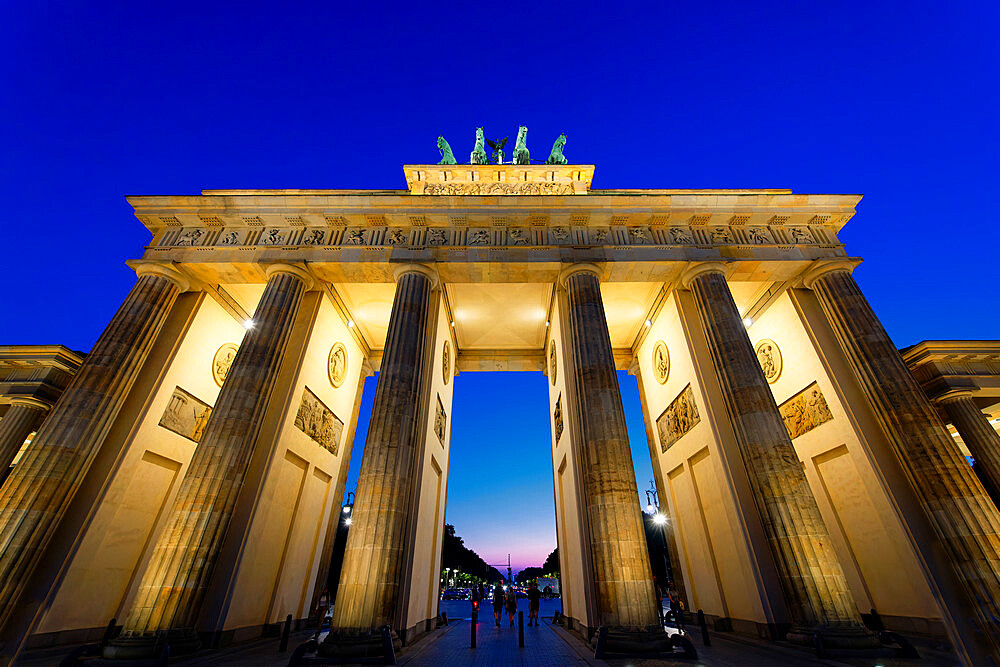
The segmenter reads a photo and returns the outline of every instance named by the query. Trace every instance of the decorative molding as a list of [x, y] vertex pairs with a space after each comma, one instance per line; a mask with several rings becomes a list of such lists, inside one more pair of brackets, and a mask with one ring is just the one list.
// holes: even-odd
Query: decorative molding
[[531, 196], [536, 195], [569, 195], [576, 194], [573, 185], [568, 183], [538, 182], [491, 182], [473, 181], [471, 182], [457, 182], [425, 183], [421, 194], [425, 195], [440, 196], [476, 195], [484, 196], [511, 195]]

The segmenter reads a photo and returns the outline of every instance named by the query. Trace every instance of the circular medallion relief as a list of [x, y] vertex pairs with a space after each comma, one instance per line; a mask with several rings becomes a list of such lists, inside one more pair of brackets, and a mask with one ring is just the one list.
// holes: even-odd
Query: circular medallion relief
[[332, 347], [329, 353], [328, 360], [328, 372], [329, 380], [333, 387], [337, 388], [341, 386], [346, 378], [347, 370], [347, 352], [345, 346], [340, 342], [336, 342]]
[[552, 385], [555, 385], [557, 377], [557, 364], [556, 347], [554, 341], [550, 341], [548, 358], [549, 366], [549, 375]]
[[762, 339], [755, 345], [755, 353], [763, 371], [766, 379], [769, 384], [776, 382], [780, 376], [782, 369], [782, 359], [780, 351], [776, 343], [770, 339]]
[[449, 383], [451, 375], [450, 342], [446, 340], [443, 345], [442, 356], [442, 365], [443, 381], [446, 386]]
[[224, 343], [217, 351], [214, 356], [212, 364], [212, 372], [213, 378], [217, 385], [222, 387], [238, 350], [238, 346], [233, 343]]
[[654, 375], [660, 384], [664, 384], [667, 380], [669, 376], [670, 366], [670, 360], [668, 348], [663, 340], [656, 342], [653, 352], [652, 362]]

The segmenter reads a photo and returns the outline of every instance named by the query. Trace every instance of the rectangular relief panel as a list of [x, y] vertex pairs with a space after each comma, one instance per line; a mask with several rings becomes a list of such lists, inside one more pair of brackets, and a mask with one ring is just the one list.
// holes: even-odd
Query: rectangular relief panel
[[434, 426], [434, 431], [440, 444], [444, 447], [447, 430], [447, 414], [441, 400], [440, 394], [438, 393], [436, 403], [436, 412]]
[[688, 384], [657, 419], [657, 426], [661, 447], [661, 452], [664, 452], [700, 422], [700, 416], [690, 384]]
[[344, 428], [344, 424], [308, 387], [304, 387], [303, 393], [300, 405], [295, 418], [294, 425], [311, 439], [324, 448], [336, 455], [338, 451]]
[[195, 442], [199, 442], [212, 411], [212, 407], [178, 386], [177, 385], [160, 420], [159, 425], [169, 430]]
[[833, 416], [825, 399], [816, 382], [815, 381], [779, 406], [779, 410], [791, 439], [795, 438], [808, 432], [826, 422], [832, 420]]

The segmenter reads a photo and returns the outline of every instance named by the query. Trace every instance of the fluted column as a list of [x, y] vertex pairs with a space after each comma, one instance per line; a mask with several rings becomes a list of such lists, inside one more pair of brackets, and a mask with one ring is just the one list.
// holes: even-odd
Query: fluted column
[[597, 268], [591, 265], [575, 265], [564, 271], [561, 277], [567, 296], [568, 343], [576, 392], [576, 411], [580, 426], [580, 459], [593, 565], [594, 587], [600, 625], [619, 631], [661, 633], [645, 536], [638, 501], [638, 492], [626, 428], [624, 411], [601, 292]]
[[44, 402], [33, 398], [16, 398], [11, 400], [11, 405], [7, 412], [0, 421], [0, 482], [6, 479], [11, 463], [29, 435], [38, 428], [51, 406]]
[[970, 391], [950, 392], [935, 399], [943, 408], [975, 460], [979, 469], [994, 489], [1000, 489], [1000, 436], [990, 423], [988, 417], [978, 408]]
[[77, 372], [0, 490], [0, 625], [5, 625], [20, 596], [24, 586], [66, 510], [135, 380], [178, 294], [189, 287], [186, 279], [167, 264], [136, 263], [139, 278]]
[[815, 292], [869, 400], [874, 408], [927, 515], [964, 588], [969, 604], [976, 610], [983, 637], [991, 647], [994, 659], [1000, 664], [1000, 514], [905, 363], [852, 276], [853, 264], [846, 261], [820, 262], [804, 276], [803, 283]]
[[395, 616], [405, 555], [407, 530], [413, 508], [409, 506], [417, 466], [419, 409], [430, 354], [425, 339], [431, 316], [429, 306], [435, 277], [426, 267], [406, 264], [397, 271], [397, 283], [358, 481], [351, 528], [347, 541], [330, 631], [320, 650], [324, 654], [365, 652], [366, 643], [377, 639], [379, 627], [397, 624]]
[[810, 641], [814, 632], [822, 632], [828, 644], [854, 646], [872, 643], [872, 639], [864, 629], [827, 529], [726, 282], [724, 264], [695, 264], [681, 279], [694, 296], [710, 348], [729, 416], [776, 566], [792, 624], [791, 640]]
[[232, 364], [202, 436], [191, 459], [167, 523], [156, 544], [119, 639], [104, 651], [107, 658], [132, 658], [150, 655], [156, 635], [165, 635], [173, 654], [198, 647], [194, 625], [250, 461], [299, 306], [312, 280], [302, 268], [277, 263], [267, 268], [268, 283], [253, 316], [253, 326], [249, 329]]

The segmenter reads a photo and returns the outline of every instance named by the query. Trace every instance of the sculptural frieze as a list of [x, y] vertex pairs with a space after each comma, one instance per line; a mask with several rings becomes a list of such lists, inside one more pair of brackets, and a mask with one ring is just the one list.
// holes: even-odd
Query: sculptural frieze
[[648, 236], [645, 229], [638, 227], [630, 228], [629, 232], [631, 240], [634, 244], [644, 244], [648, 241]]
[[294, 422], [294, 426], [319, 445], [335, 455], [338, 453], [340, 441], [344, 430], [344, 422], [331, 411], [308, 387], [304, 387], [300, 404]]
[[486, 230], [470, 231], [468, 237], [468, 245], [485, 245], [489, 244], [490, 238], [490, 233]]
[[559, 242], [563, 242], [569, 239], [569, 229], [562, 226], [550, 228], [550, 233], [553, 239]]
[[833, 419], [832, 413], [817, 383], [813, 382], [805, 388], [779, 406], [779, 410], [790, 438], [794, 439]]
[[509, 231], [509, 236], [510, 240], [513, 245], [530, 245], [530, 233], [528, 230], [520, 228], [511, 228]]
[[665, 384], [669, 376], [670, 366], [670, 361], [669, 352], [665, 342], [661, 340], [656, 343], [653, 350], [652, 361], [653, 373], [657, 380], [661, 384]]
[[349, 230], [344, 241], [344, 245], [365, 245], [364, 230], [359, 228], [354, 228]]
[[343, 343], [338, 341], [332, 346], [328, 356], [328, 375], [331, 385], [336, 388], [340, 387], [346, 379], [348, 364], [347, 350]]
[[663, 412], [657, 419], [657, 427], [662, 452], [664, 452], [697, 425], [700, 421], [700, 416], [690, 384], [688, 384]]
[[711, 232], [711, 239], [713, 243], [731, 243], [733, 239], [731, 231], [725, 227], [716, 227]]
[[178, 246], [196, 246], [206, 231], [202, 229], [192, 229], [182, 234], [175, 244]]
[[769, 244], [773, 242], [767, 229], [762, 227], [750, 227], [747, 231], [750, 242], [757, 244]]
[[233, 343], [225, 343], [219, 347], [213, 358], [212, 367], [212, 375], [215, 382], [219, 387], [222, 387], [228, 374], [230, 368], [238, 351], [238, 346]]
[[813, 243], [814, 240], [810, 232], [807, 228], [797, 227], [791, 227], [790, 230], [794, 242], [799, 243]]
[[434, 431], [441, 445], [444, 446], [447, 432], [447, 415], [443, 406], [440, 395], [438, 393], [436, 404], [436, 411], [434, 425]]
[[686, 229], [679, 227], [670, 227], [670, 237], [673, 242], [679, 244], [693, 244], [693, 237]]
[[178, 386], [176, 386], [169, 400], [165, 410], [158, 424], [163, 427], [196, 443], [200, 441], [212, 411], [212, 407]]
[[480, 195], [484, 196], [499, 195], [569, 195], [574, 193], [573, 184], [547, 181], [527, 182], [491, 182], [475, 181], [466, 182], [425, 183], [423, 195], [451, 196], [456, 195]]
[[240, 243], [239, 234], [237, 230], [232, 230], [223, 235], [220, 240], [220, 245], [237, 245]]
[[263, 245], [282, 245], [284, 242], [284, 237], [281, 233], [281, 230], [277, 228], [271, 228], [262, 235], [260, 242]]
[[325, 237], [325, 230], [321, 229], [311, 229], [303, 236], [303, 243], [306, 245], [323, 245]]
[[778, 380], [781, 374], [782, 368], [782, 359], [780, 350], [775, 342], [770, 339], [762, 339], [755, 345], [755, 352], [765, 377], [768, 383], [772, 384]]
[[445, 230], [440, 228], [433, 228], [428, 230], [426, 243], [429, 245], [443, 245], [447, 242]]
[[403, 245], [407, 243], [407, 237], [405, 233], [402, 229], [396, 228], [389, 233], [387, 239], [387, 243], [391, 245]]

